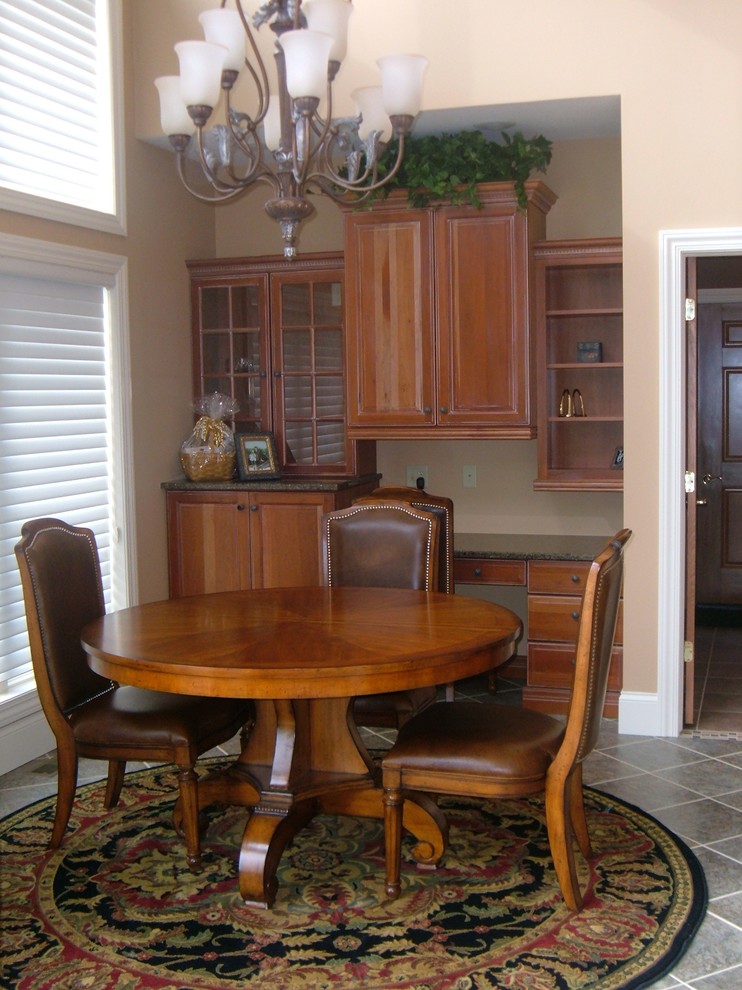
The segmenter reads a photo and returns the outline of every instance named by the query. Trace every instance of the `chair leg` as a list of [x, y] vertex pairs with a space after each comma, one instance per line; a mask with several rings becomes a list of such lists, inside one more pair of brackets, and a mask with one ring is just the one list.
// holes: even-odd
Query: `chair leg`
[[572, 825], [570, 820], [569, 783], [562, 781], [550, 782], [547, 778], [546, 795], [546, 821], [550, 848], [560, 889], [566, 904], [570, 910], [581, 910], [583, 899], [577, 876], [574, 854]]
[[114, 808], [118, 802], [122, 788], [126, 765], [126, 761], [110, 760], [108, 764], [108, 772], [106, 789], [104, 797], [104, 808], [109, 809]]
[[582, 765], [578, 763], [568, 781], [568, 795], [571, 823], [580, 849], [584, 857], [589, 860], [592, 856], [591, 842], [586, 820], [583, 795]]
[[193, 766], [179, 766], [178, 780], [183, 827], [188, 865], [192, 872], [198, 872], [201, 867], [201, 854], [198, 821], [198, 777]]
[[400, 788], [384, 788], [383, 796], [386, 872], [386, 893], [390, 899], [398, 898], [401, 888], [400, 881], [402, 824], [404, 799]]
[[70, 746], [57, 744], [58, 777], [57, 799], [52, 835], [49, 844], [49, 848], [55, 849], [59, 847], [67, 827], [73, 805], [77, 782], [78, 762], [77, 754], [74, 744]]

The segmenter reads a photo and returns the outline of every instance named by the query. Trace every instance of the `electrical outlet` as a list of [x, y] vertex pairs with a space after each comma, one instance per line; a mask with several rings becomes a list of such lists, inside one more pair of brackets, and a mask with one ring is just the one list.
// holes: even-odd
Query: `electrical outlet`
[[463, 487], [468, 488], [475, 488], [477, 484], [477, 469], [475, 465], [463, 465]]
[[[407, 465], [406, 470], [406, 484], [410, 487], [418, 487], [427, 488], [428, 480], [428, 467], [420, 465]], [[419, 487], [418, 483], [418, 478], [422, 478], [423, 482]]]

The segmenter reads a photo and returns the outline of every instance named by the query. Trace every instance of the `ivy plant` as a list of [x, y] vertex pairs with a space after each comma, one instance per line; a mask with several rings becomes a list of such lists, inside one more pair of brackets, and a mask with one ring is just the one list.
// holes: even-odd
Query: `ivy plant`
[[[544, 172], [552, 157], [552, 143], [541, 135], [527, 140], [520, 131], [510, 134], [501, 132], [501, 141], [490, 140], [479, 130], [407, 138], [404, 158], [399, 172], [383, 190], [384, 196], [392, 189], [406, 189], [411, 206], [422, 207], [434, 201], [447, 201], [453, 204], [468, 203], [478, 208], [482, 206], [477, 193], [477, 184], [482, 182], [513, 181], [519, 205], [524, 209], [527, 203], [525, 183], [534, 171]], [[380, 161], [380, 172], [396, 159], [397, 147], [393, 140]]]

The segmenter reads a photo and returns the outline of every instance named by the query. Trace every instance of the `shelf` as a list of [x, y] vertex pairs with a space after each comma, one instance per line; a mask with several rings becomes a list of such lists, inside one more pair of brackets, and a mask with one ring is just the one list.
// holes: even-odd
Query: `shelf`
[[603, 422], [608, 423], [623, 423], [623, 417], [618, 415], [614, 416], [609, 415], [605, 416], [594, 416], [589, 415], [583, 416], [576, 416], [550, 416], [546, 419], [550, 424], [555, 423], [561, 424], [574, 423], [579, 423], [586, 424]]
[[623, 308], [608, 307], [606, 308], [576, 309], [558, 310], [547, 310], [546, 315], [547, 319], [557, 319], [577, 317], [614, 316], [623, 316]]
[[561, 362], [559, 363], [551, 363], [547, 364], [547, 370], [564, 370], [562, 369], [575, 370], [610, 369], [612, 368], [623, 369], [623, 362]]

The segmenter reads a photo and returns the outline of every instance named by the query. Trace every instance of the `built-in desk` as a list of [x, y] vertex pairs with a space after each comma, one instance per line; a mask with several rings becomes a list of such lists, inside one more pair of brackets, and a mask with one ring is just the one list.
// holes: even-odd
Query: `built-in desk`
[[[527, 589], [527, 626], [526, 681], [523, 691], [523, 704], [530, 708], [553, 713], [566, 713], [574, 667], [574, 651], [584, 586], [591, 561], [607, 542], [608, 536], [544, 536], [454, 533], [454, 579], [456, 584], [521, 586]], [[622, 685], [622, 609], [620, 609], [604, 713], [608, 717], [617, 718], [619, 697]]]

